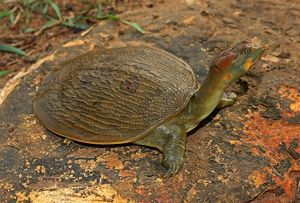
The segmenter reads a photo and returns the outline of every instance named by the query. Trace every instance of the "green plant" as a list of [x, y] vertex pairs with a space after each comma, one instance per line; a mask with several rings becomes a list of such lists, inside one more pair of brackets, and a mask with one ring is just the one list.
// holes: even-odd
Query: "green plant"
[[[52, 0], [23, 0], [19, 1], [14, 1], [10, 4], [8, 9], [0, 11], [0, 21], [8, 17], [11, 26], [15, 26], [19, 22], [22, 20], [24, 22], [24, 26], [22, 30], [25, 33], [32, 32], [36, 35], [40, 35], [43, 31], [52, 27], [61, 25], [67, 27], [71, 29], [82, 30], [88, 29], [90, 26], [90, 22], [94, 22], [98, 20], [112, 20], [121, 22], [132, 27], [142, 34], [144, 31], [137, 23], [133, 22], [123, 19], [116, 15], [109, 13], [104, 14], [103, 11], [101, 2], [95, 3], [88, 1], [84, 2], [87, 4], [87, 8], [85, 8], [81, 11], [73, 14], [74, 15], [63, 15], [59, 6]], [[31, 24], [33, 14], [43, 16], [46, 22], [39, 27], [32, 27]], [[109, 6], [112, 2], [110, 0], [106, 0], [105, 6]], [[91, 16], [90, 14], [92, 10], [96, 10], [96, 16]]]
[[0, 51], [4, 52], [8, 52], [16, 54], [22, 56], [27, 56], [27, 54], [22, 50], [13, 46], [5, 44], [0, 44]]

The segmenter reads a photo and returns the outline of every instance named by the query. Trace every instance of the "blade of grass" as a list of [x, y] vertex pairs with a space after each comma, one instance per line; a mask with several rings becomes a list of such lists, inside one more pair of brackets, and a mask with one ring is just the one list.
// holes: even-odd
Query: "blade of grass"
[[55, 19], [51, 19], [41, 27], [41, 28], [34, 34], [37, 35], [41, 34], [44, 30], [59, 24], [62, 22], [60, 21]]
[[45, 14], [48, 12], [48, 4], [45, 4], [44, 8], [43, 9], [42, 13]]
[[4, 44], [0, 44], [0, 51], [13, 53], [21, 56], [27, 56], [27, 54], [22, 50], [18, 48], [14, 47], [10, 45]]
[[48, 1], [51, 7], [52, 7], [56, 14], [59, 20], [62, 20], [62, 16], [59, 8], [58, 5], [51, 0]]
[[21, 12], [18, 12], [17, 16], [15, 18], [13, 24], [12, 22], [12, 27], [16, 25], [20, 19], [21, 15]]
[[107, 19], [119, 21], [120, 19], [121, 18], [115, 15], [109, 14], [106, 15], [102, 17], [105, 19]]
[[14, 24], [15, 20], [15, 16], [14, 12], [11, 12], [10, 16], [9, 14], [9, 19], [11, 24]]
[[25, 8], [24, 10], [25, 20], [25, 27], [27, 27], [31, 21], [31, 12], [27, 9], [29, 8]]
[[0, 11], [0, 20], [3, 18], [11, 15], [11, 11]]
[[102, 6], [101, 2], [99, 2], [98, 5], [97, 11], [96, 18], [99, 19], [103, 17]]
[[2, 77], [12, 72], [11, 70], [0, 70], [0, 77]]
[[85, 30], [90, 27], [89, 26], [89, 25], [84, 23], [78, 22], [77, 23], [75, 18], [66, 18], [64, 22], [63, 21], [63, 25], [69, 28], [77, 29], [81, 30]]
[[128, 21], [123, 19], [118, 16], [110, 14], [108, 14], [106, 15], [101, 17], [100, 19], [108, 19], [112, 20], [119, 21], [134, 28], [135, 29], [139, 32], [143, 34], [144, 34], [144, 31], [142, 27], [137, 24], [138, 23]]
[[120, 21], [123, 23], [128, 25], [132, 27], [142, 34], [144, 34], [144, 32], [143, 28], [138, 25], [137, 23], [128, 21], [126, 20], [121, 19]]
[[88, 25], [84, 23], [76, 22], [74, 26], [75, 26], [76, 29], [85, 30], [89, 27]]
[[30, 9], [30, 10], [35, 11], [37, 12], [41, 10], [42, 9], [40, 9], [42, 4], [45, 4], [41, 1], [32, 1], [34, 2], [30, 2], [29, 1], [28, 6]]
[[26, 28], [22, 31], [25, 33], [29, 33], [34, 32], [37, 30], [33, 28], [28, 27], [30, 28]]

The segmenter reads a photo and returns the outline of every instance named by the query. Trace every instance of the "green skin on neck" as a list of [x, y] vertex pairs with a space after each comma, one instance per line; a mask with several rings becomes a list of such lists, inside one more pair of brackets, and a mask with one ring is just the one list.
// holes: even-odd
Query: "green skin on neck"
[[188, 106], [188, 111], [184, 111], [181, 113], [188, 115], [186, 120], [185, 119], [180, 122], [185, 128], [186, 132], [188, 132], [194, 128], [204, 119], [211, 114], [213, 110], [217, 107], [223, 95], [226, 88], [231, 84], [235, 82], [248, 71], [250, 70], [251, 66], [259, 60], [260, 60], [261, 56], [264, 51], [264, 48], [257, 48], [252, 44], [248, 41], [244, 41], [239, 44], [235, 47], [231, 49], [226, 50], [216, 57], [210, 68], [208, 75], [199, 89], [191, 100]]
[[210, 68], [208, 75], [200, 88], [191, 99], [186, 108], [170, 120], [146, 137], [133, 143], [156, 148], [162, 152], [164, 157], [162, 163], [167, 169], [166, 176], [171, 176], [176, 174], [182, 166], [186, 142], [186, 133], [192, 130], [216, 108], [221, 108], [232, 105], [236, 99], [236, 95], [232, 98], [222, 98], [225, 90], [229, 85], [237, 81], [244, 74], [251, 69], [252, 65], [259, 61], [264, 51], [263, 47], [257, 47], [249, 41], [243, 41], [233, 48], [223, 51], [220, 55], [216, 57]]

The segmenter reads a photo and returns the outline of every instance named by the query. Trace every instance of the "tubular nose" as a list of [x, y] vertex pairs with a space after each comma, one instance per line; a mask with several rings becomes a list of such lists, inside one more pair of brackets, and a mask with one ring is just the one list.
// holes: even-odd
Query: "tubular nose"
[[269, 45], [267, 44], [263, 46], [262, 47], [263, 51], [267, 51], [265, 50], [269, 49]]

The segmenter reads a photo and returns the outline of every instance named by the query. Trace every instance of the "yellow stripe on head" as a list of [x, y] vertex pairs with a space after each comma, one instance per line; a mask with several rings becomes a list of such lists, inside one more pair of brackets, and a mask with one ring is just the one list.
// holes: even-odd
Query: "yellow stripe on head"
[[248, 59], [245, 64], [245, 68], [248, 72], [249, 71], [253, 63], [254, 62], [250, 59]]

